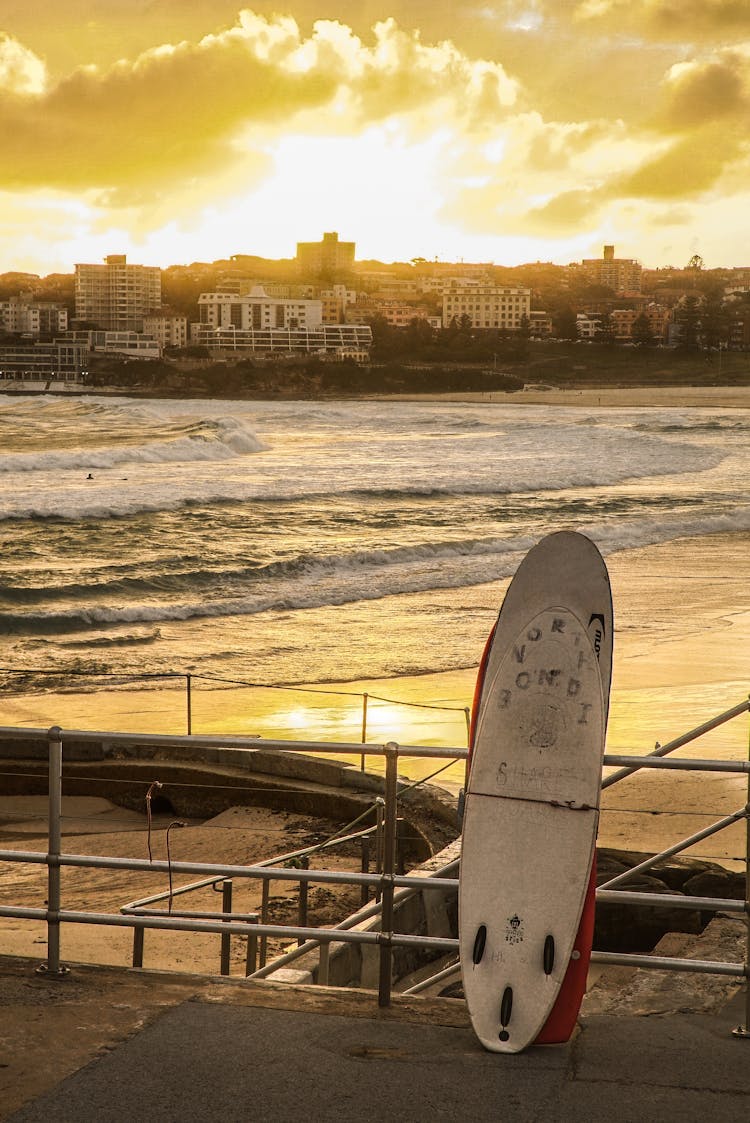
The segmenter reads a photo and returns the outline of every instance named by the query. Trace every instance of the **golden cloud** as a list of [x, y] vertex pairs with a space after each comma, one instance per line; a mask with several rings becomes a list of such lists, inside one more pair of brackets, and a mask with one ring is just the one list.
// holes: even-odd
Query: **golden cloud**
[[575, 10], [575, 17], [580, 21], [598, 22], [621, 27], [639, 27], [645, 32], [667, 37], [671, 39], [709, 35], [724, 36], [728, 33], [750, 31], [750, 6], [746, 0], [582, 0]]
[[7, 34], [0, 32], [0, 90], [7, 95], [34, 95], [43, 92], [46, 82], [46, 69], [42, 60], [16, 40]]
[[750, 56], [737, 49], [728, 49], [708, 59], [698, 59], [674, 65], [668, 74], [663, 88], [662, 105], [657, 115], [657, 122], [668, 131], [685, 131], [712, 121], [721, 121], [736, 115], [742, 117], [744, 129], [750, 104]]
[[715, 129], [698, 130], [672, 144], [669, 148], [628, 175], [612, 181], [611, 194], [645, 198], [686, 199], [702, 194], [715, 186], [720, 178], [743, 154], [744, 140], [730, 132], [717, 133]]
[[392, 19], [374, 26], [372, 43], [364, 44], [349, 28], [334, 21], [319, 21], [306, 39], [292, 17], [262, 17], [243, 9], [234, 27], [193, 42], [185, 41], [153, 48], [103, 69], [87, 65], [45, 87], [35, 78], [34, 55], [7, 36], [0, 47], [0, 140], [3, 152], [0, 185], [8, 187], [121, 188], [147, 184], [153, 188], [168, 179], [203, 174], [234, 160], [247, 141], [248, 130], [287, 130], [298, 115], [314, 111], [320, 133], [339, 127], [335, 120], [344, 113], [354, 129], [388, 117], [443, 103], [465, 130], [494, 119], [516, 100], [516, 85], [498, 63], [469, 59], [451, 43], [423, 44], [417, 32], [402, 31]]

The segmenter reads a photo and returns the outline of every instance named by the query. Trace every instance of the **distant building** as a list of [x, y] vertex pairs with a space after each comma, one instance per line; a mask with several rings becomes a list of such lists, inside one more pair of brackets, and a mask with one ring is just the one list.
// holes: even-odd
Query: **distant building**
[[619, 259], [614, 256], [615, 246], [605, 244], [602, 259], [583, 259], [582, 264], [582, 270], [591, 283], [607, 287], [620, 295], [640, 293], [642, 282], [642, 265], [634, 259]]
[[365, 362], [372, 343], [372, 331], [370, 325], [354, 324], [322, 324], [305, 327], [254, 327], [242, 328], [233, 326], [215, 327], [203, 323], [191, 324], [191, 342], [207, 348], [212, 355], [222, 357], [230, 353], [236, 356], [249, 355], [277, 355], [303, 353], [337, 358], [352, 357]]
[[130, 359], [145, 360], [154, 360], [161, 357], [162, 348], [156, 339], [139, 332], [129, 331], [93, 331], [89, 333], [90, 349], [96, 352]]
[[582, 340], [593, 340], [602, 330], [601, 324], [602, 320], [601, 314], [597, 313], [580, 312], [576, 316], [577, 337]]
[[59, 340], [51, 343], [39, 342], [21, 342], [10, 345], [0, 345], [0, 376], [4, 381], [50, 379], [77, 380], [88, 367], [89, 348], [85, 343]]
[[442, 328], [442, 320], [440, 316], [436, 316], [429, 307], [422, 305], [417, 305], [394, 301], [373, 300], [370, 306], [372, 315], [382, 316], [391, 326], [402, 328], [408, 327], [412, 320], [416, 319], [426, 321], [432, 327], [438, 329]]
[[175, 313], [168, 309], [163, 309], [143, 317], [143, 335], [156, 339], [162, 349], [166, 347], [183, 347], [187, 345], [188, 339], [188, 324], [187, 317]]
[[532, 338], [546, 338], [551, 336], [553, 331], [553, 323], [552, 316], [548, 312], [541, 310], [533, 310], [529, 312], [529, 333]]
[[42, 302], [34, 301], [31, 293], [22, 292], [17, 296], [0, 302], [0, 326], [4, 332], [33, 336], [54, 336], [68, 329], [68, 311], [65, 305], [51, 302]]
[[443, 326], [448, 327], [453, 320], [458, 322], [465, 316], [469, 317], [473, 329], [519, 331], [530, 315], [531, 289], [519, 287], [501, 287], [479, 284], [454, 283], [443, 291]]
[[337, 232], [324, 233], [321, 242], [303, 242], [297, 243], [296, 261], [299, 268], [303, 273], [332, 275], [351, 271], [354, 264], [356, 246], [354, 242], [340, 242]]
[[256, 286], [248, 293], [243, 295], [221, 292], [201, 293], [198, 300], [200, 324], [213, 329], [230, 328], [243, 330], [316, 328], [323, 323], [321, 301], [300, 298], [290, 299], [269, 296], [264, 287]]
[[652, 337], [655, 342], [665, 342], [669, 335], [669, 328], [673, 318], [671, 310], [662, 305], [655, 303], [651, 303], [643, 307], [627, 309], [614, 309], [611, 313], [611, 320], [615, 341], [630, 341], [633, 336], [633, 326], [636, 320], [642, 315], [646, 317]]
[[75, 264], [75, 312], [77, 320], [96, 324], [101, 329], [119, 331], [142, 331], [144, 315], [161, 307], [161, 270], [157, 267], [127, 264], [126, 255], [108, 255], [103, 265]]

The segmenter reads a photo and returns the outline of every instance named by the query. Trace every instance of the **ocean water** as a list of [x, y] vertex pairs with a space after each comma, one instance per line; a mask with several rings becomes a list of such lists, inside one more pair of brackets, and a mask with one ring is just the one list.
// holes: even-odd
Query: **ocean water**
[[494, 403], [308, 402], [242, 402], [0, 396], [0, 688], [6, 692], [57, 688], [76, 672], [119, 675], [177, 672], [266, 684], [322, 683], [474, 667], [501, 600], [498, 582], [512, 574], [526, 551], [548, 531], [577, 528], [591, 536], [605, 556], [623, 548], [750, 527], [750, 411], [555, 408]]

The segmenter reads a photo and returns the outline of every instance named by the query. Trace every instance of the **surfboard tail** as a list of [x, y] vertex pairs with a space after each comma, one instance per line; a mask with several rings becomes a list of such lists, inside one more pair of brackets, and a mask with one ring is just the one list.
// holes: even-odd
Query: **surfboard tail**
[[563, 1044], [569, 1040], [575, 1028], [585, 992], [593, 943], [597, 871], [596, 858], [594, 854], [584, 906], [574, 944], [573, 950], [559, 994], [545, 1024], [533, 1044], [537, 1045], [550, 1044]]

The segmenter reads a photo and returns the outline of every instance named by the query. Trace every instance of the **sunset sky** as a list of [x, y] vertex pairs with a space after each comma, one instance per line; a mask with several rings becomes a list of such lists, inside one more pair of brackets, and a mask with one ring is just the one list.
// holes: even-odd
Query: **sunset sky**
[[318, 240], [327, 229], [357, 243], [357, 258], [492, 261], [506, 265], [538, 260], [565, 263], [600, 254], [603, 242], [650, 267], [685, 264], [697, 252], [708, 267], [750, 264], [750, 0], [362, 0], [356, 3], [287, 0], [243, 8], [234, 0], [4, 0], [0, 9], [0, 270], [71, 271], [74, 264], [125, 251], [133, 262], [160, 265], [214, 260], [237, 252], [292, 258], [298, 240]]

